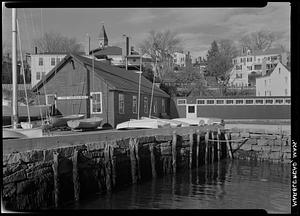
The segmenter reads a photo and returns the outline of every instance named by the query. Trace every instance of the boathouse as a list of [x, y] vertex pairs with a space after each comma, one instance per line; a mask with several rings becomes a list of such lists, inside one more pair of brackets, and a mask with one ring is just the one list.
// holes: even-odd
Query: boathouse
[[[122, 122], [132, 119], [136, 119], [138, 115], [139, 74], [134, 71], [130, 71], [114, 66], [102, 62], [87, 56], [82, 56], [73, 54], [69, 54], [57, 65], [41, 80], [33, 87], [33, 91], [38, 92], [40, 100], [44, 100], [44, 103], [53, 105], [57, 111], [63, 115], [78, 114], [84, 114], [88, 117], [97, 116], [103, 118], [102, 124], [108, 124], [113, 127]], [[169, 95], [154, 85], [152, 108], [151, 113], [152, 116], [160, 116], [169, 115]], [[152, 89], [152, 83], [141, 75], [140, 104], [140, 110], [139, 115], [149, 117]]]

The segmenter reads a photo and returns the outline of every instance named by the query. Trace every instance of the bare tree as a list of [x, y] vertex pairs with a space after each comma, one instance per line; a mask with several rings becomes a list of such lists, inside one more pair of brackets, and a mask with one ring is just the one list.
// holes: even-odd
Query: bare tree
[[157, 71], [157, 75], [158, 75], [160, 79], [162, 79], [166, 73], [172, 69], [173, 59], [172, 54], [176, 51], [180, 49], [180, 44], [181, 40], [177, 37], [176, 33], [169, 31], [169, 30], [161, 32], [157, 32], [153, 30], [149, 32], [148, 38], [143, 41], [140, 45], [141, 50], [143, 54], [147, 54], [151, 56], [153, 59], [157, 59], [158, 61], [158, 66], [159, 70]]
[[37, 47], [40, 52], [52, 52], [63, 53], [72, 52], [77, 53], [82, 51], [82, 46], [77, 42], [75, 38], [69, 38], [62, 35], [58, 33], [50, 32], [49, 33], [45, 33], [41, 38], [34, 39], [33, 44]]
[[275, 33], [266, 31], [258, 31], [251, 34], [246, 35], [240, 39], [240, 43], [243, 48], [247, 48], [252, 50], [255, 51], [257, 50], [264, 51], [270, 48], [276, 37]]

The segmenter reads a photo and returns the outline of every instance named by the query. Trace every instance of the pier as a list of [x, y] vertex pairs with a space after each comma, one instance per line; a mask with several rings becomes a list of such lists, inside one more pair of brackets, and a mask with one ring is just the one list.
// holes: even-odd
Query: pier
[[[3, 140], [3, 202], [6, 209], [10, 210], [30, 210], [48, 208], [59, 208], [69, 202], [75, 202], [91, 194], [100, 193], [111, 193], [120, 188], [145, 181], [195, 168], [220, 161], [226, 158], [233, 159], [237, 158], [253, 160], [269, 160], [276, 157], [277, 162], [289, 161], [290, 151], [288, 152], [290, 136], [287, 134], [283, 135], [269, 134], [265, 131], [261, 134], [252, 130], [247, 132], [233, 129], [227, 130], [220, 126], [195, 126], [195, 127], [118, 131], [109, 131], [68, 134], [61, 136], [53, 136], [38, 138], [15, 140]], [[276, 150], [280, 153], [272, 153]], [[260, 140], [270, 140], [265, 142]]]

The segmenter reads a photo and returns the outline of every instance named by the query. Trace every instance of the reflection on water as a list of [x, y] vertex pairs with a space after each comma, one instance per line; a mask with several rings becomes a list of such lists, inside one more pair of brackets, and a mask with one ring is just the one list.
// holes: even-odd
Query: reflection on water
[[184, 173], [179, 173], [148, 181], [138, 185], [131, 186], [122, 190], [116, 191], [111, 194], [101, 195], [95, 198], [89, 200], [85, 200], [75, 205], [69, 206], [66, 208], [85, 209], [136, 209], [134, 208], [161, 209], [179, 208], [186, 209], [264, 209], [271, 213], [290, 213], [291, 204], [290, 171], [290, 164], [274, 164], [236, 160], [232, 161], [228, 160], [224, 160], [219, 163], [210, 164]]

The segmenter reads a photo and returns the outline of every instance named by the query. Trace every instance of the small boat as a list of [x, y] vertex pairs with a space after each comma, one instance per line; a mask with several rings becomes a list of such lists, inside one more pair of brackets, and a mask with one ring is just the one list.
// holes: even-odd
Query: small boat
[[[40, 126], [39, 128], [35, 128], [25, 129], [19, 128], [15, 129], [11, 128], [3, 128], [3, 139], [11, 139], [15, 137], [16, 138], [30, 138], [43, 137], [43, 130]], [[24, 136], [20, 136], [21, 133]]]
[[154, 119], [146, 118], [148, 119], [143, 119], [135, 120], [137, 119], [132, 119], [129, 121], [124, 122], [117, 125], [116, 128], [117, 130], [126, 129], [146, 129], [163, 128], [169, 128], [171, 127], [170, 123], [168, 123]]
[[2, 128], [4, 129], [2, 129], [3, 133], [3, 139], [16, 139], [27, 138], [27, 136], [15, 130], [9, 129]]
[[90, 117], [92, 118], [81, 119], [71, 120], [67, 121], [68, 128], [69, 127], [73, 129], [94, 129], [100, 126], [101, 122], [102, 122], [103, 118], [97, 117]]
[[197, 118], [176, 118], [171, 120], [176, 120], [190, 125], [188, 126], [193, 126], [210, 125], [216, 125], [214, 124], [220, 125], [224, 125], [224, 121], [222, 119], [216, 118], [199, 117]]
[[163, 119], [151, 116], [151, 118], [145, 117], [141, 117], [141, 119], [155, 119], [162, 122], [167, 123], [169, 123], [172, 128], [179, 127], [181, 127], [183, 123], [183, 122], [178, 121], [169, 119]]
[[67, 122], [71, 120], [76, 120], [85, 118], [83, 114], [72, 114], [74, 115], [60, 116], [51, 116], [50, 119], [50, 123], [52, 127], [67, 127]]

